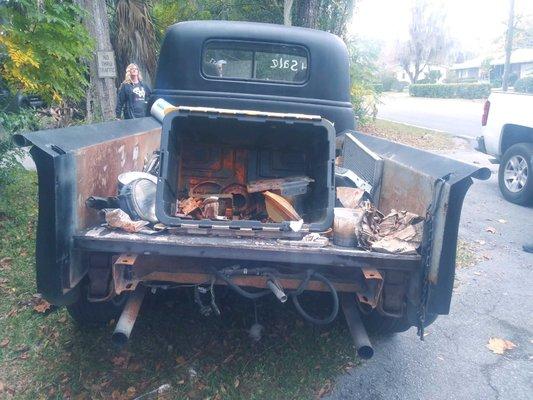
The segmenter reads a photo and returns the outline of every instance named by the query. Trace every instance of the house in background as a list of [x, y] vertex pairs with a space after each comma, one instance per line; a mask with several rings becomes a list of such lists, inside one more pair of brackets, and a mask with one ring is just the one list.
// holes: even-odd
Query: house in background
[[[510, 65], [510, 74], [516, 75], [516, 79], [522, 78], [529, 75], [533, 76], [533, 48], [523, 48], [512, 51]], [[502, 56], [495, 59], [490, 62], [491, 67], [490, 76], [491, 80], [502, 79], [505, 61], [505, 56]]]
[[[426, 65], [420, 74], [418, 78], [419, 82], [421, 80], [428, 79], [431, 71], [437, 71], [440, 73], [440, 77], [437, 79], [437, 83], [441, 83], [447, 75], [448, 71], [448, 67], [437, 65]], [[398, 81], [403, 82], [411, 83], [409, 76], [405, 70], [399, 65], [394, 65], [391, 69], [395, 76]]]
[[[453, 65], [450, 70], [459, 81], [474, 79], [480, 81], [485, 81], [496, 82], [501, 81], [505, 62], [505, 55], [500, 53], [491, 57], [478, 57], [465, 62]], [[533, 74], [533, 48], [521, 48], [513, 51], [511, 55], [510, 64], [510, 72], [513, 82], [517, 79]]]

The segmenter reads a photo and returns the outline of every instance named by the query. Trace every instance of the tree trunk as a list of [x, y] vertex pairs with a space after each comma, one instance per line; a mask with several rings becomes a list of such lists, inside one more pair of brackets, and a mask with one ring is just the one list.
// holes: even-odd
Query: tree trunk
[[292, 8], [294, 0], [284, 0], [284, 10], [283, 8], [284, 14], [284, 25], [289, 26], [293, 25], [292, 24]]
[[76, 0], [80, 7], [84, 9], [87, 13], [83, 20], [85, 26], [95, 41], [95, 52], [93, 58], [89, 61], [90, 83], [87, 93], [86, 104], [86, 118], [89, 122], [103, 120], [110, 120], [115, 118], [116, 93], [115, 78], [99, 78], [98, 74], [97, 51], [113, 51], [110, 39], [109, 24], [105, 0]]
[[512, 50], [514, 30], [514, 0], [510, 0], [510, 7], [508, 23], [506, 35], [505, 54], [505, 59], [504, 70], [502, 80], [502, 91], [507, 91], [508, 90], [510, 70], [510, 61]]
[[296, 11], [296, 21], [295, 25], [314, 29], [318, 29], [318, 20], [320, 4], [320, 0], [297, 0]]

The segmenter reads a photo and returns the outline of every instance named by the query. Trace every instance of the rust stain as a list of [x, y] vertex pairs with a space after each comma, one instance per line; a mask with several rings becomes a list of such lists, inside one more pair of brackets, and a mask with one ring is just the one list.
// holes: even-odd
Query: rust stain
[[137, 134], [132, 136], [124, 137], [80, 149], [76, 152], [78, 197], [77, 202], [78, 228], [81, 229], [95, 225], [99, 221], [95, 210], [90, 209], [85, 206], [85, 200], [92, 195], [105, 197], [117, 195], [117, 178], [121, 173], [129, 171], [142, 171], [145, 157], [150, 155], [160, 147], [160, 141], [161, 129], [159, 128]]

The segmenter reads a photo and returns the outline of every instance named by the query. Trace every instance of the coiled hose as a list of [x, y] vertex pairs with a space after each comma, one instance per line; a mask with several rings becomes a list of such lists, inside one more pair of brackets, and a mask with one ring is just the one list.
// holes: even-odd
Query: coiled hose
[[[304, 278], [296, 290], [290, 293], [295, 307], [299, 314], [306, 320], [311, 323], [319, 325], [325, 325], [331, 323], [337, 316], [339, 308], [339, 298], [336, 290], [332, 283], [325, 277], [321, 274], [312, 270], [307, 270]], [[308, 314], [302, 307], [298, 298], [306, 289], [312, 277], [324, 283], [329, 289], [332, 299], [333, 304], [331, 313], [327, 317], [323, 319], [316, 318]], [[246, 298], [254, 300], [272, 293], [269, 289], [256, 292], [250, 292], [241, 288], [232, 281], [231, 277], [218, 270], [212, 270], [216, 277], [227, 283], [229, 287], [242, 296]], [[263, 272], [259, 269], [255, 269], [253, 275], [265, 275], [274, 278], [273, 270], [269, 269]], [[242, 270], [232, 270], [230, 275], [250, 275]]]

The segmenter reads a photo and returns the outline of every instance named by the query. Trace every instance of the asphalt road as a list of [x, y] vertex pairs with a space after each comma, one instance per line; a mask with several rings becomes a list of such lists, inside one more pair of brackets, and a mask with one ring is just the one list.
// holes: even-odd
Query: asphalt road
[[473, 138], [481, 135], [481, 118], [483, 110], [483, 100], [443, 99], [421, 98], [410, 97], [407, 93], [384, 93], [381, 98], [381, 103], [378, 107], [378, 118], [405, 123], [422, 127], [445, 132], [455, 135]]
[[[500, 195], [495, 174], [487, 181], [476, 181], [467, 194], [463, 208], [460, 227], [460, 237], [478, 249], [479, 261], [474, 267], [458, 269], [450, 316], [440, 316], [428, 329], [424, 343], [417, 338], [415, 329], [390, 337], [374, 337], [375, 357], [338, 379], [329, 399], [388, 399], [481, 399], [512, 400], [531, 399], [533, 395], [533, 254], [522, 252], [521, 245], [526, 240], [533, 241], [533, 208], [525, 208], [506, 202]], [[493, 354], [486, 346], [491, 336], [511, 340], [518, 347], [501, 355]], [[487, 162], [482, 154], [464, 151], [453, 156], [466, 161]], [[495, 235], [485, 231], [490, 225], [496, 229]], [[498, 222], [502, 218], [506, 223]]]

